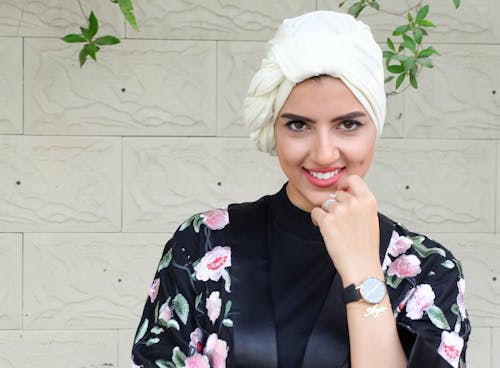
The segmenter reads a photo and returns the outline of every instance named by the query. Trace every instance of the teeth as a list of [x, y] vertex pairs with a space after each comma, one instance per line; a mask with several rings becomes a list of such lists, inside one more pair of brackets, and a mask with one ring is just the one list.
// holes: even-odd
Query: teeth
[[309, 171], [310, 174], [314, 177], [321, 180], [326, 180], [331, 178], [339, 173], [340, 169], [335, 170], [330, 172], [319, 172]]

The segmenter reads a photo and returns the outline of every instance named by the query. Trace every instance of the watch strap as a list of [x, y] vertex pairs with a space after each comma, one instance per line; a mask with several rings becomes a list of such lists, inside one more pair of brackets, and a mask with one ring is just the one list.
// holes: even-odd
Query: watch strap
[[354, 284], [351, 284], [349, 285], [343, 289], [342, 294], [343, 300], [345, 304], [346, 304], [353, 302], [358, 301], [362, 298], [359, 291]]

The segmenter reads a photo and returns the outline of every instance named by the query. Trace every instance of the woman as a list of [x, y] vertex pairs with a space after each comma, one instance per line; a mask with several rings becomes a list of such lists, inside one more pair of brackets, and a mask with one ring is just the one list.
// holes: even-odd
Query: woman
[[347, 15], [324, 11], [319, 11], [284, 21], [270, 45], [269, 52], [251, 83], [245, 105], [245, 116], [258, 147], [277, 156], [288, 181], [278, 193], [251, 203], [235, 204], [193, 216], [183, 223], [165, 247], [136, 336], [132, 356], [135, 367], [283, 367], [463, 367], [470, 328], [463, 302], [464, 283], [459, 262], [442, 246], [423, 236], [413, 233], [377, 212], [376, 200], [363, 180], [372, 160], [376, 138], [381, 132], [385, 116], [385, 100], [382, 55], [367, 26]]

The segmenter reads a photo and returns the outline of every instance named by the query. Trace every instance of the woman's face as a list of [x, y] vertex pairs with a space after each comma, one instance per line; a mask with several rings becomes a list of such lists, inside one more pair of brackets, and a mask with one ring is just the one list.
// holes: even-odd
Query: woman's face
[[294, 205], [306, 211], [319, 206], [327, 199], [329, 194], [337, 190], [337, 183], [341, 177], [354, 174], [364, 177], [372, 161], [376, 137], [376, 129], [365, 109], [340, 79], [326, 76], [305, 80], [294, 87], [278, 116], [274, 130], [277, 153], [281, 167], [288, 178], [287, 193], [289, 198]]

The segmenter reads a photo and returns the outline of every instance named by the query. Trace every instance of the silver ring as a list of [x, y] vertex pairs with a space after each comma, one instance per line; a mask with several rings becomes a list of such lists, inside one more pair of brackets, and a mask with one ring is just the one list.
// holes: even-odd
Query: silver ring
[[325, 201], [324, 202], [321, 207], [322, 207], [323, 210], [327, 211], [330, 204], [336, 201], [336, 194], [333, 193], [328, 196], [331, 198], [329, 198]]

